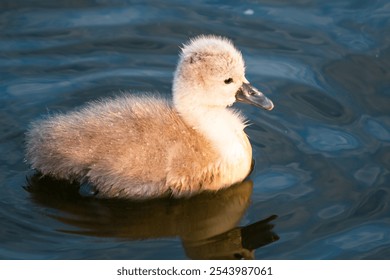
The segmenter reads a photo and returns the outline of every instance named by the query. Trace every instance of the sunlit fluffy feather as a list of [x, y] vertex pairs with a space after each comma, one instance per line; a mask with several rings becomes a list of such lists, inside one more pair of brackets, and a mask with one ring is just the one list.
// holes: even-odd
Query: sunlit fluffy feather
[[[241, 181], [249, 174], [251, 162], [251, 146], [243, 130], [245, 126], [244, 120], [239, 114], [228, 107], [235, 101], [235, 94], [242, 83], [246, 81], [244, 65], [241, 54], [229, 40], [214, 36], [203, 36], [193, 39], [183, 47], [173, 83], [173, 103], [158, 96], [126, 94], [120, 97], [89, 103], [82, 109], [64, 114], [59, 114], [34, 122], [27, 133], [27, 158], [33, 168], [51, 176], [90, 183], [96, 187], [100, 197], [150, 198], [169, 194], [176, 197], [188, 196], [203, 190], [217, 190]], [[235, 81], [228, 85], [223, 82], [229, 77]]]

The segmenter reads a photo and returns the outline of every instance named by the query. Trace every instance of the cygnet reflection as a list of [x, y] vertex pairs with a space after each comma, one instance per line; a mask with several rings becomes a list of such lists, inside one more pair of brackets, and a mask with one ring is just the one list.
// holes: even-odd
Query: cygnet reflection
[[[230, 188], [215, 192], [206, 192], [190, 198], [176, 199], [164, 198], [145, 201], [136, 201], [116, 199], [99, 199], [81, 196], [79, 192], [80, 185], [63, 180], [58, 180], [37, 174], [28, 179], [27, 189], [31, 194], [32, 201], [47, 208], [59, 210], [61, 214], [55, 214], [51, 212], [50, 216], [64, 223], [64, 228], [57, 230], [71, 234], [135, 240], [140, 240], [165, 237], [177, 237], [181, 239], [185, 251], [188, 257], [194, 259], [254, 259], [254, 250], [279, 239], [272, 230], [274, 226], [269, 223], [277, 217], [273, 215], [268, 218], [243, 227], [237, 226], [250, 203], [250, 198], [252, 191], [252, 182], [247, 180]], [[72, 225], [69, 229], [66, 225]]]

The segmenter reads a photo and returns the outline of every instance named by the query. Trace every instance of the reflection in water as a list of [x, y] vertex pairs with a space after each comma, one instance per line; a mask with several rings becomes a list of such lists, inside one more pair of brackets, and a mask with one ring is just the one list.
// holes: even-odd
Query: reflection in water
[[37, 204], [54, 209], [56, 214], [49, 214], [54, 218], [75, 228], [70, 230], [61, 229], [60, 231], [76, 234], [92, 236], [121, 238], [130, 240], [178, 236], [180, 237], [187, 256], [194, 259], [254, 259], [254, 250], [279, 239], [277, 235], [271, 231], [273, 226], [268, 223], [275, 219], [275, 215], [244, 227], [236, 227], [248, 207], [252, 190], [252, 181], [248, 180], [224, 190], [214, 193], [205, 193], [186, 199], [176, 199], [164, 198], [145, 201], [134, 201], [114, 199], [97, 199], [93, 197], [84, 197], [79, 194], [79, 185], [63, 180], [56, 180], [52, 178], [36, 174], [28, 179], [28, 184], [26, 188], [31, 194], [32, 200]]

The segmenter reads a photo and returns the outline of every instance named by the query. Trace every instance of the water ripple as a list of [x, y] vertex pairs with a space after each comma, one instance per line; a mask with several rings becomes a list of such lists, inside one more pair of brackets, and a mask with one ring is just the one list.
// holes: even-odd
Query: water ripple
[[327, 244], [332, 245], [344, 250], [352, 250], [360, 252], [372, 250], [378, 247], [390, 246], [390, 226], [386, 223], [376, 222], [372, 223], [356, 227], [340, 234], [337, 234], [332, 237], [328, 239]]
[[309, 181], [311, 177], [308, 172], [300, 168], [298, 164], [293, 163], [286, 166], [273, 166], [269, 168], [264, 169], [256, 174], [254, 180], [254, 186], [255, 184], [254, 193], [262, 197], [258, 199], [268, 199], [271, 197], [282, 195], [281, 196], [287, 195], [286, 196], [297, 199], [299, 197], [305, 196], [307, 194], [313, 191], [313, 188], [306, 185], [305, 182]]
[[346, 206], [345, 205], [337, 204], [338, 205], [333, 205], [320, 210], [318, 213], [318, 216], [323, 219], [329, 219], [337, 216], [345, 212], [346, 208]]
[[367, 116], [363, 117], [362, 118], [363, 126], [367, 133], [381, 141], [385, 141], [389, 142], [390, 140], [390, 119], [387, 117], [378, 118], [374, 118]]
[[329, 152], [335, 152], [345, 150], [358, 149], [361, 145], [359, 139], [351, 134], [346, 132], [339, 129], [327, 127], [312, 127], [307, 130], [306, 142], [316, 151]]

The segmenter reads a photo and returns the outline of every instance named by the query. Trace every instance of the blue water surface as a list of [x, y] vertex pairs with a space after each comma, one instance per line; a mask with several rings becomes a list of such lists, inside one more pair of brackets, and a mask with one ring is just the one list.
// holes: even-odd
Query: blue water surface
[[[0, 4], [0, 259], [181, 259], [196, 258], [317, 259], [390, 259], [390, 4], [387, 0], [367, 1], [282, 0], [272, 1], [138, 1], [116, 0], [39, 1], [3, 0]], [[242, 52], [246, 62], [247, 78], [274, 101], [275, 109], [269, 113], [240, 103], [235, 106], [244, 112], [251, 124], [247, 129], [254, 151], [255, 168], [247, 181], [226, 191], [182, 200], [165, 199], [142, 202], [100, 200], [80, 195], [77, 186], [68, 182], [40, 181], [24, 160], [24, 134], [30, 122], [48, 113], [65, 112], [90, 101], [128, 91], [132, 94], [157, 91], [169, 98], [172, 78], [181, 44], [198, 34], [215, 34], [230, 37]]]

